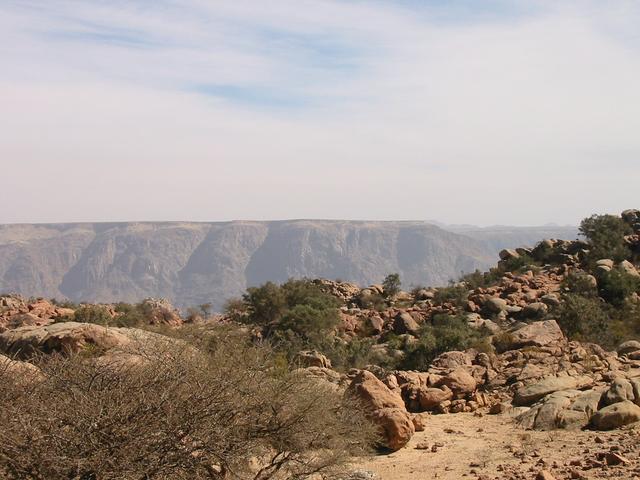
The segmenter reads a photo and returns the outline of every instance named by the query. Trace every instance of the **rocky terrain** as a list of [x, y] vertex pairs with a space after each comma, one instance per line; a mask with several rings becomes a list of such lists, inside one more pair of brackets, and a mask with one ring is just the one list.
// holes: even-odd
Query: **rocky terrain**
[[[32, 362], [39, 355], [59, 352], [67, 356], [90, 349], [102, 363], [135, 365], [140, 355], [130, 348], [142, 339], [155, 344], [163, 341], [162, 330], [149, 331], [149, 325], [175, 330], [195, 327], [199, 337], [209, 335], [216, 328], [240, 332], [257, 344], [274, 337], [284, 359], [294, 347], [290, 363], [296, 372], [348, 398], [356, 398], [368, 418], [379, 430], [379, 455], [366, 459], [352, 458], [349, 479], [470, 478], [486, 480], [640, 478], [638, 439], [640, 435], [640, 273], [637, 266], [640, 250], [640, 210], [627, 210], [620, 217], [602, 216], [582, 223], [589, 236], [585, 241], [544, 240], [532, 248], [502, 249], [498, 265], [485, 274], [465, 275], [458, 284], [440, 288], [420, 288], [405, 293], [390, 280], [364, 288], [351, 283], [323, 279], [250, 289], [242, 304], [222, 315], [194, 315], [185, 319], [166, 301], [148, 300], [136, 307], [143, 315], [134, 329], [120, 324], [132, 314], [120, 305], [55, 305], [46, 300], [27, 300], [19, 296], [0, 297], [0, 361], [18, 380], [36, 383], [42, 374]], [[296, 321], [308, 328], [325, 328], [317, 338], [304, 331], [296, 338]], [[328, 322], [325, 313], [337, 308], [337, 323]], [[85, 323], [81, 319], [92, 319], [96, 307], [101, 311], [100, 321]], [[363, 355], [361, 362], [353, 359], [354, 348]], [[286, 310], [287, 294], [296, 299]], [[571, 310], [577, 298], [583, 310]], [[610, 252], [612, 258], [600, 257], [601, 251]]]
[[399, 272], [406, 284], [444, 285], [464, 272], [490, 267], [502, 246], [532, 245], [543, 238], [575, 238], [576, 230], [572, 228], [513, 228], [473, 229], [466, 227], [452, 232], [421, 222], [299, 221], [274, 222], [174, 223], [157, 223], [0, 225], [0, 292], [93, 302], [139, 301], [147, 297], [165, 297], [181, 308], [209, 302], [220, 311], [225, 300], [239, 295], [244, 289], [268, 281], [284, 281], [290, 277], [338, 278], [364, 286], [379, 281], [388, 273]]

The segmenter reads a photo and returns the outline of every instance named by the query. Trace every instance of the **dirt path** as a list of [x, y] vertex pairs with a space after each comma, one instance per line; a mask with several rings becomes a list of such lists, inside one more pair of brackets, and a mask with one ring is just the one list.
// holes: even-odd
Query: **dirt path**
[[[511, 418], [503, 416], [488, 416], [478, 417], [471, 414], [451, 414], [429, 416], [426, 430], [415, 435], [407, 447], [390, 455], [381, 455], [359, 465], [361, 469], [374, 472], [380, 480], [417, 480], [422, 479], [459, 480], [464, 478], [489, 480], [524, 479], [535, 479], [538, 472], [544, 469], [551, 471], [558, 480], [571, 478], [586, 479], [609, 478], [640, 479], [640, 470], [638, 466], [638, 446], [640, 439], [640, 428], [610, 433], [556, 430], [551, 432], [527, 431], [515, 427]], [[607, 465], [601, 457], [612, 450], [620, 453], [629, 463], [625, 465]]]

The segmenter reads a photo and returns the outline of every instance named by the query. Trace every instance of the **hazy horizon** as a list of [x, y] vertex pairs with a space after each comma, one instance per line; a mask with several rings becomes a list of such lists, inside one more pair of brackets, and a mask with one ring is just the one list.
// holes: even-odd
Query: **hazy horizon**
[[4, 182], [0, 191], [0, 223], [48, 223], [136, 221], [209, 221], [294, 219], [399, 220], [434, 218], [446, 224], [501, 225], [575, 225], [591, 213], [616, 213], [637, 206], [640, 156], [640, 36], [640, 4], [630, 1], [521, 1], [338, 1], [334, 0], [222, 1], [16, 1], [0, 3], [0, 166]]

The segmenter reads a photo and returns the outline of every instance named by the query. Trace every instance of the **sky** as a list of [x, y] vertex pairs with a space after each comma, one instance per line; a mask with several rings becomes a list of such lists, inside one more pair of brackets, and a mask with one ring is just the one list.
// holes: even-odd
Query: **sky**
[[393, 220], [435, 219], [447, 223], [532, 225], [545, 223], [572, 224], [593, 213], [615, 213], [640, 205], [640, 1], [366, 0], [0, 0], [0, 223], [97, 221], [232, 220], [264, 220], [301, 218]]

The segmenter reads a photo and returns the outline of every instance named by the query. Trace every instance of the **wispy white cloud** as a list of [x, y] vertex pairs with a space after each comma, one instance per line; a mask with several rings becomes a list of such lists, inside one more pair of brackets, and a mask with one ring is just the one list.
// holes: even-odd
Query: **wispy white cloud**
[[0, 202], [16, 206], [0, 212], [0, 221], [275, 218], [312, 217], [392, 219], [438, 217], [450, 223], [495, 223], [574, 222], [593, 211], [615, 211], [632, 205], [640, 176], [640, 104], [636, 87], [640, 81], [640, 39], [636, 32], [640, 11], [637, 2], [467, 2], [280, 0], [274, 2], [209, 0], [108, 2], [60, 0], [5, 2], [0, 6], [0, 156], [4, 173], [17, 180], [0, 189]]

